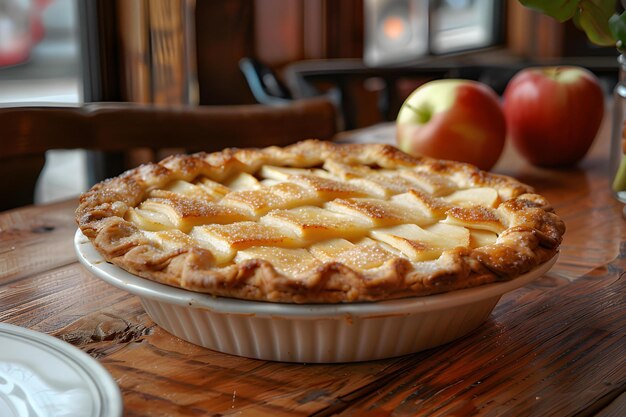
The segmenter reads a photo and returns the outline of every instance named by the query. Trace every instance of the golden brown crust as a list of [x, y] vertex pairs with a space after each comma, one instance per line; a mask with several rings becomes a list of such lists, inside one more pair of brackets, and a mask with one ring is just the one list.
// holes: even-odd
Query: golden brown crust
[[[513, 278], [530, 270], [555, 255], [566, 228], [544, 198], [534, 193], [531, 188], [509, 177], [486, 173], [470, 165], [421, 157], [412, 157], [391, 146], [366, 144], [339, 145], [315, 140], [309, 140], [283, 148], [271, 147], [263, 149], [228, 149], [218, 153], [173, 156], [159, 163], [142, 166], [99, 184], [81, 196], [75, 218], [80, 228], [107, 260], [139, 276], [190, 290], [244, 299], [294, 303], [327, 303], [381, 300], [438, 293]], [[398, 255], [394, 256], [380, 267], [364, 270], [356, 270], [340, 262], [317, 262], [303, 275], [292, 277], [282, 274], [270, 262], [260, 259], [250, 259], [218, 266], [211, 251], [197, 245], [183, 244], [173, 248], [156, 244], [136, 225], [124, 219], [128, 211], [148, 199], [151, 191], [162, 188], [176, 180], [191, 181], [199, 177], [219, 182], [241, 172], [254, 174], [264, 165], [306, 168], [319, 167], [329, 160], [349, 165], [363, 165], [378, 169], [409, 168], [413, 171], [439, 175], [463, 188], [490, 187], [497, 190], [500, 202], [496, 207], [475, 211], [449, 205], [444, 200], [417, 189], [408, 192], [421, 200], [421, 209], [439, 219], [479, 221], [485, 229], [502, 226], [495, 243], [475, 248], [456, 248], [445, 250], [437, 259], [415, 262]], [[174, 206], [186, 217], [194, 216], [193, 207]], [[376, 220], [376, 211], [368, 207], [364, 212]]]

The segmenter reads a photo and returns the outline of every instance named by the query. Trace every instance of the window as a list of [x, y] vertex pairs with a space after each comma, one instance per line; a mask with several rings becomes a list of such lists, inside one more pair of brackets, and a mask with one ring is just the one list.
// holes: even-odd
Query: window
[[[80, 75], [80, 65], [78, 29], [76, 4], [74, 0], [0, 0], [0, 105], [40, 105], [79, 104], [82, 100], [82, 83]], [[34, 202], [41, 203], [62, 199], [76, 195], [87, 188], [85, 151], [50, 151], [46, 153], [46, 163], [38, 183]]]

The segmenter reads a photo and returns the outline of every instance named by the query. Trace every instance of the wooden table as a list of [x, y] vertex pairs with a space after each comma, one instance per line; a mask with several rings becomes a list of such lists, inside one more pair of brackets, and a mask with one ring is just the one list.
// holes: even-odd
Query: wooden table
[[[93, 277], [76, 260], [72, 240], [76, 228], [73, 218], [76, 200], [45, 206], [26, 207], [0, 214], [0, 320], [50, 334], [81, 348], [105, 365], [122, 389], [126, 416], [202, 416], [209, 415], [284, 416], [290, 415], [411, 416], [487, 415], [492, 416], [626, 416], [626, 278], [626, 226], [622, 212], [623, 206], [611, 198], [607, 177], [608, 129], [606, 122], [590, 154], [578, 168], [558, 171], [534, 168], [526, 164], [509, 148], [495, 171], [516, 176], [548, 197], [568, 226], [558, 263], [542, 279], [504, 296], [486, 323], [466, 337], [439, 348], [398, 358], [363, 363], [326, 365], [274, 363], [231, 356], [201, 348], [175, 338], [155, 325], [143, 310], [138, 299]], [[342, 136], [342, 140], [391, 140], [392, 126], [381, 126]]]

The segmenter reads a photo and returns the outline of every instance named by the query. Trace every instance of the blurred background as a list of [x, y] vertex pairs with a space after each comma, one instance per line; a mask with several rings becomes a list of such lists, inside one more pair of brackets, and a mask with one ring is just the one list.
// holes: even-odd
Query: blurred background
[[[416, 87], [432, 78], [453, 77], [475, 79], [489, 84], [500, 94], [516, 70], [529, 65], [573, 64], [587, 67], [600, 77], [608, 93], [617, 80], [617, 49], [596, 47], [570, 23], [563, 24], [523, 7], [515, 0], [116, 0], [0, 0], [0, 103], [76, 105], [87, 102], [134, 102], [158, 105], [226, 105], [259, 103], [279, 106], [291, 100], [326, 94], [337, 105], [340, 129], [354, 129], [393, 120], [404, 99]], [[92, 182], [155, 157], [147, 150], [128, 155], [106, 156], [80, 151], [48, 151], [44, 171], [38, 186], [36, 202], [51, 201], [78, 194]]]

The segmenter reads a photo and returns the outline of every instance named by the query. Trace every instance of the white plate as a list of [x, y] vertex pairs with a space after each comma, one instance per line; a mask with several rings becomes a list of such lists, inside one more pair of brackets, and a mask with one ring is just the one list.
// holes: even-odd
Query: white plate
[[74, 346], [48, 335], [5, 323], [0, 323], [0, 417], [120, 417], [122, 413], [122, 401], [120, 391], [110, 374], [94, 359]]
[[98, 277], [119, 288], [139, 296], [146, 311], [156, 323], [171, 333], [189, 342], [222, 352], [259, 359], [294, 362], [348, 362], [378, 359], [413, 353], [449, 342], [468, 333], [485, 321], [503, 294], [524, 285], [541, 276], [556, 262], [557, 256], [528, 273], [509, 281], [441, 294], [378, 302], [341, 304], [287, 304], [240, 300], [209, 295], [176, 288], [141, 278], [105, 261], [79, 229], [75, 236], [75, 247], [79, 261]]

